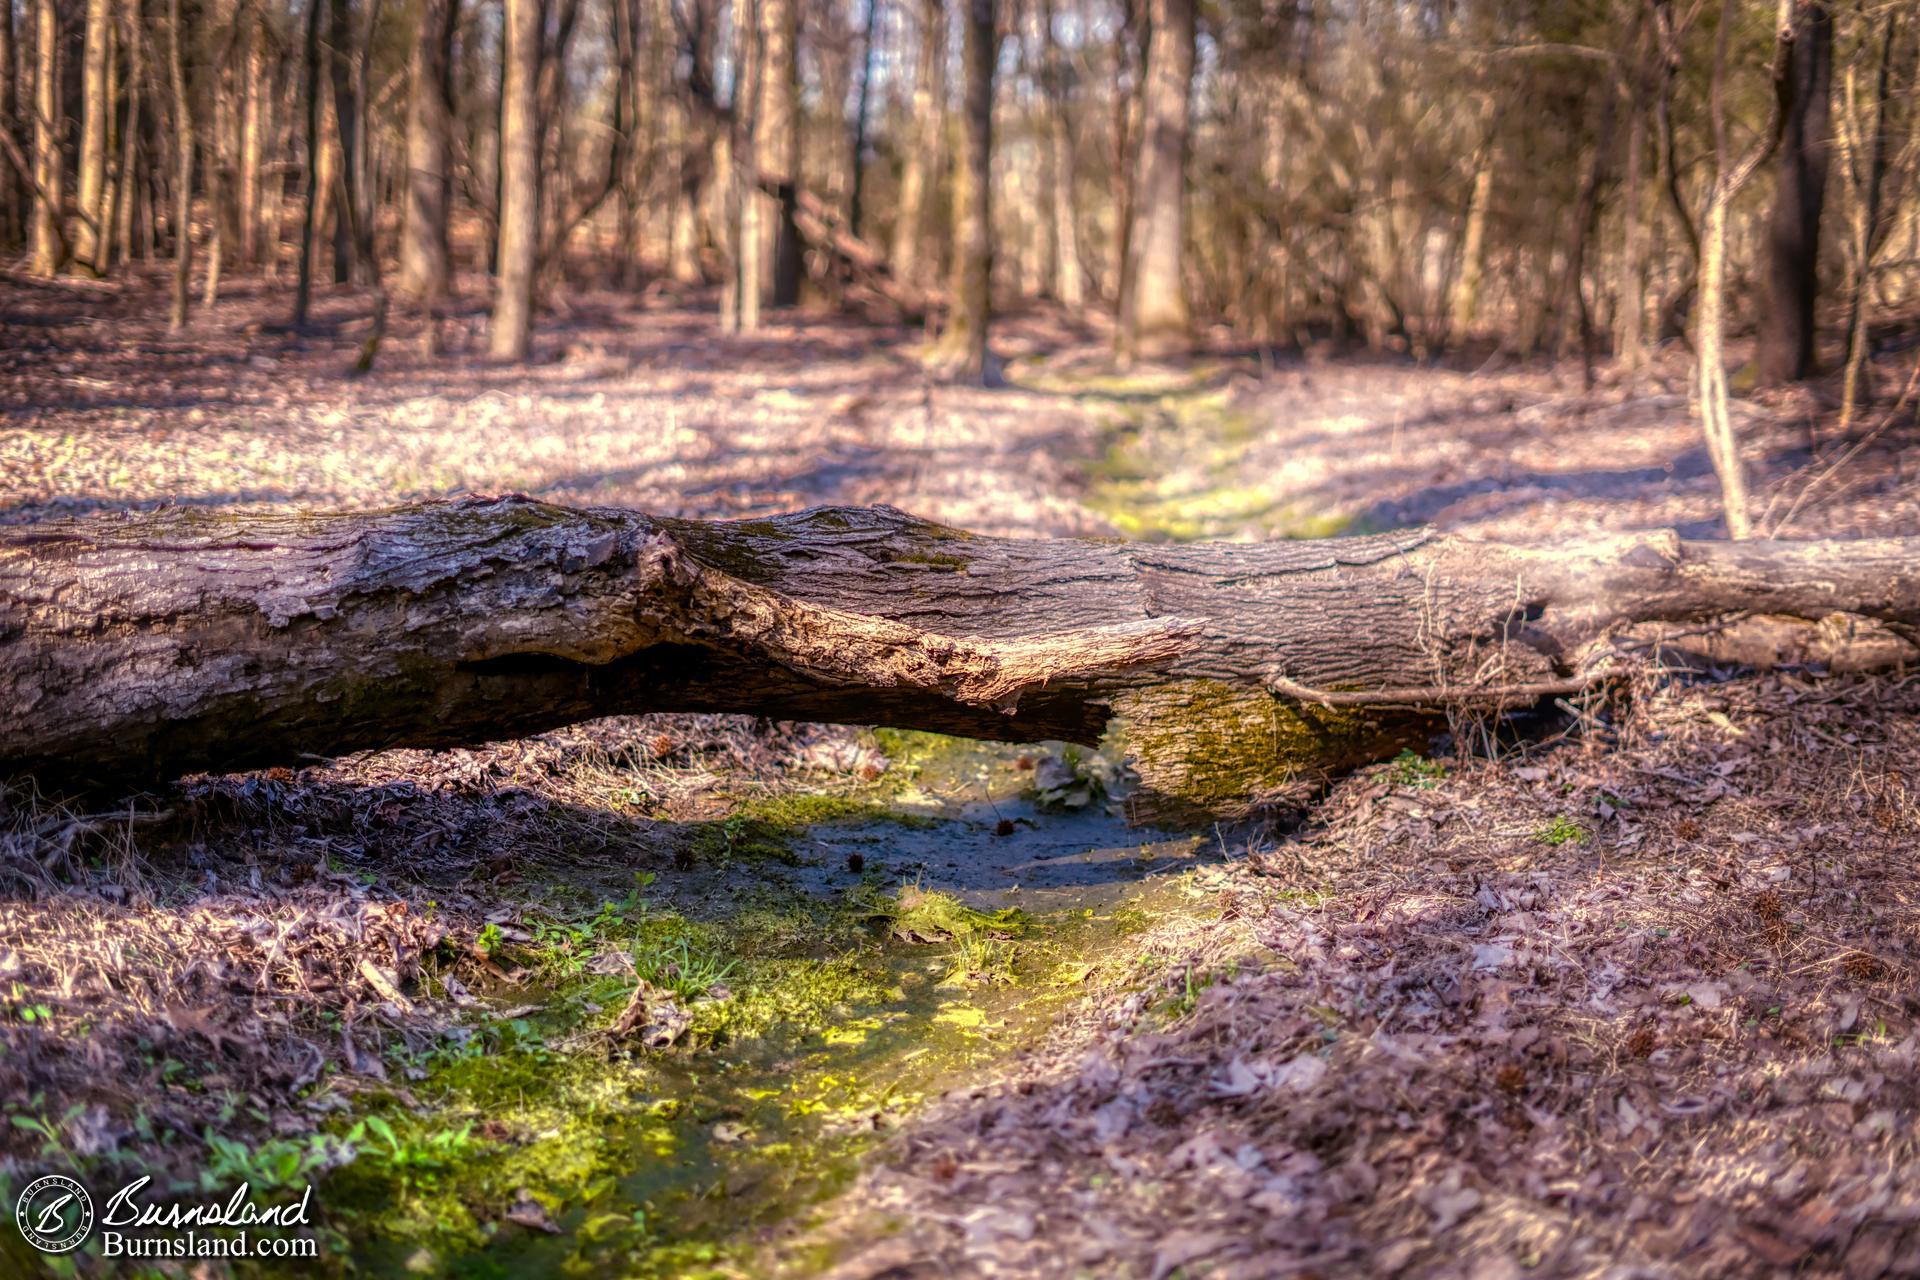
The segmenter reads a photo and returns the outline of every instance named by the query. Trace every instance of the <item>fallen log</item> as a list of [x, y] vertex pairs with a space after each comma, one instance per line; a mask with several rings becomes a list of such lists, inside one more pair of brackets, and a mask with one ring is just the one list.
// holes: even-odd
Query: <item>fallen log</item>
[[1724, 657], [1893, 664], [1920, 654], [1920, 538], [1824, 543], [1698, 542], [1655, 531], [1538, 548], [1493, 544], [1417, 530], [1325, 541], [1174, 545], [981, 537], [887, 508], [820, 508], [765, 520], [693, 522], [612, 509], [572, 510], [515, 496], [428, 503], [375, 512], [243, 514], [187, 507], [0, 530], [0, 772], [29, 772], [58, 785], [141, 782], [395, 746], [439, 747], [519, 736], [591, 717], [647, 711], [736, 711], [788, 719], [902, 726], [1001, 740], [1097, 742], [1117, 721], [1150, 802], [1222, 814], [1302, 797], [1331, 774], [1426, 740], [1451, 708], [1506, 708], [1605, 679], [1625, 650], [1658, 642]]

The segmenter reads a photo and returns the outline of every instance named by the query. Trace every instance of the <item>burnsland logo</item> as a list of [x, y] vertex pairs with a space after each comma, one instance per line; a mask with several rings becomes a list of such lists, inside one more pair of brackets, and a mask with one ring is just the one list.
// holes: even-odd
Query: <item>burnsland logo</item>
[[[318, 1242], [310, 1235], [288, 1236], [276, 1233], [310, 1227], [311, 1185], [297, 1199], [275, 1205], [255, 1205], [249, 1185], [241, 1182], [225, 1200], [196, 1204], [143, 1202], [139, 1197], [152, 1180], [145, 1176], [117, 1190], [108, 1200], [101, 1219], [100, 1253], [107, 1258], [317, 1258]], [[86, 1187], [70, 1176], [49, 1174], [27, 1185], [15, 1204], [16, 1225], [25, 1241], [45, 1254], [68, 1253], [85, 1243], [96, 1224], [95, 1208]]]
[[94, 1209], [88, 1192], [78, 1181], [63, 1175], [48, 1175], [35, 1180], [24, 1189], [16, 1203], [16, 1225], [27, 1242], [44, 1253], [57, 1254], [72, 1251], [86, 1239], [94, 1224]]

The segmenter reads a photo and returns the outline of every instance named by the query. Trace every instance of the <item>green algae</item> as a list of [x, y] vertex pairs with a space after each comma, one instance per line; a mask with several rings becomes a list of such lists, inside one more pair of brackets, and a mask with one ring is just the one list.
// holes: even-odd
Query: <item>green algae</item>
[[[444, 1045], [406, 1062], [407, 1089], [363, 1095], [342, 1129], [377, 1117], [398, 1136], [402, 1159], [386, 1159], [372, 1144], [320, 1188], [331, 1219], [352, 1243], [350, 1264], [371, 1273], [474, 1277], [612, 1274], [641, 1277], [719, 1274], [753, 1256], [756, 1232], [792, 1219], [850, 1180], [859, 1154], [925, 1096], [1042, 1033], [1050, 1013], [1082, 994], [1093, 967], [1082, 958], [1144, 926], [1151, 914], [1140, 908], [1062, 911], [1045, 921], [971, 909], [946, 895], [908, 886], [878, 911], [873, 888], [804, 906], [815, 928], [806, 946], [767, 956], [765, 927], [748, 928], [727, 999], [696, 1003], [694, 1028], [670, 1049], [642, 1052], [585, 1035], [609, 1022], [630, 979], [586, 976], [514, 996], [534, 999], [539, 1012], [511, 1019], [482, 1018]], [[1016, 932], [1034, 942], [1012, 953], [991, 983], [955, 971], [953, 943]], [[732, 921], [688, 922], [668, 915], [654, 924], [723, 949], [735, 940]], [[937, 943], [893, 927], [903, 920], [951, 931]], [[436, 1135], [462, 1134], [434, 1156]]]

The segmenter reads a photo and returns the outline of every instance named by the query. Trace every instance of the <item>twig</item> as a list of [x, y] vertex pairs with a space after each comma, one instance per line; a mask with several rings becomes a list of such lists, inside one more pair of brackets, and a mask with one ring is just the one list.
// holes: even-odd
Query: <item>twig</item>
[[1581, 692], [1622, 673], [1608, 669], [1600, 669], [1580, 676], [1548, 681], [1526, 682], [1511, 685], [1451, 688], [1442, 686], [1394, 687], [1375, 690], [1320, 690], [1299, 684], [1279, 674], [1269, 674], [1264, 681], [1270, 691], [1301, 701], [1329, 707], [1399, 705], [1440, 705], [1485, 702], [1501, 705], [1518, 700], [1534, 700], [1548, 696]]

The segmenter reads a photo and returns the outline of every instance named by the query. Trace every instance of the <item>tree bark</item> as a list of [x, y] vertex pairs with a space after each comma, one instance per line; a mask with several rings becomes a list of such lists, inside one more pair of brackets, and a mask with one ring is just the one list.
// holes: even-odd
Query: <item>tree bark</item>
[[863, 186], [871, 94], [873, 83], [880, 0], [866, 0], [866, 7], [855, 117], [850, 148], [850, 172], [848, 196], [848, 227], [853, 236], [860, 237], [863, 220]]
[[765, 69], [756, 0], [732, 0], [733, 68], [732, 110], [724, 140], [724, 162], [718, 167], [723, 182], [717, 194], [724, 209], [720, 220], [730, 243], [730, 273], [722, 299], [722, 327], [735, 333], [759, 328], [767, 268], [766, 239], [759, 226], [767, 203], [754, 195], [757, 165], [755, 133], [761, 98], [756, 86]]
[[1084, 278], [1080, 261], [1075, 151], [1069, 105], [1069, 74], [1055, 34], [1053, 0], [1042, 0], [1040, 15], [1042, 31], [1042, 77], [1046, 99], [1052, 206], [1050, 219], [1052, 278], [1048, 283], [1058, 303], [1077, 311], [1085, 302]]
[[1833, 42], [1833, 18], [1822, 0], [1795, 0], [1792, 13], [1791, 52], [1780, 86], [1779, 109], [1784, 126], [1778, 157], [1777, 182], [1765, 252], [1769, 304], [1761, 310], [1757, 355], [1758, 375], [1763, 384], [1791, 383], [1807, 376], [1812, 371], [1820, 232], [1828, 170]]
[[1628, 133], [1622, 211], [1623, 235], [1616, 295], [1616, 319], [1614, 337], [1614, 355], [1625, 369], [1638, 369], [1645, 363], [1647, 351], [1644, 339], [1650, 218], [1646, 196], [1647, 112], [1644, 97], [1646, 76], [1638, 76], [1630, 92]]
[[83, 45], [82, 128], [78, 161], [78, 205], [82, 215], [76, 239], [75, 258], [81, 270], [97, 275], [104, 274], [109, 243], [106, 218], [108, 126], [111, 109], [111, 87], [109, 79], [109, 49], [112, 27], [112, 0], [87, 0]]
[[119, 170], [115, 200], [114, 238], [119, 259], [124, 265], [132, 260], [135, 250], [134, 231], [141, 189], [139, 178], [139, 141], [143, 127], [143, 85], [146, 77], [144, 19], [140, 0], [127, 0], [122, 4], [120, 41], [127, 69], [125, 90], [126, 104], [124, 122], [120, 138]]
[[176, 331], [185, 328], [189, 318], [192, 251], [192, 179], [194, 163], [194, 126], [188, 87], [180, 0], [169, 0], [169, 77], [172, 95], [175, 161], [174, 191], [175, 259], [169, 328]]
[[1848, 430], [1867, 392], [1868, 362], [1867, 306], [1872, 286], [1874, 259], [1887, 226], [1882, 209], [1889, 158], [1888, 120], [1892, 97], [1892, 72], [1897, 24], [1895, 12], [1889, 11], [1883, 22], [1881, 46], [1870, 120], [1860, 106], [1855, 68], [1846, 67], [1843, 113], [1835, 134], [1850, 195], [1848, 215], [1848, 321], [1846, 329], [1846, 352], [1839, 427], [1842, 432]]
[[65, 169], [59, 133], [60, 105], [60, 39], [58, 15], [54, 0], [34, 0], [35, 24], [33, 122], [33, 192], [29, 273], [52, 277], [61, 267], [67, 248], [61, 224]]
[[360, 107], [355, 89], [354, 64], [355, 41], [350, 0], [329, 0], [328, 63], [334, 113], [334, 133], [340, 161], [338, 175], [330, 184], [334, 213], [333, 236], [333, 278], [336, 285], [364, 280], [364, 270], [352, 232], [354, 206], [358, 203], [356, 191], [360, 133], [358, 124]]
[[[1698, 258], [1699, 321], [1695, 343], [1700, 414], [1706, 443], [1722, 488], [1724, 517], [1730, 537], [1743, 541], [1753, 533], [1746, 477], [1730, 415], [1728, 379], [1724, 352], [1726, 245], [1729, 211], [1736, 196], [1781, 140], [1785, 115], [1777, 109], [1763, 137], [1737, 162], [1730, 151], [1724, 97], [1728, 36], [1732, 20], [1732, 0], [1723, 0], [1712, 65], [1709, 114], [1714, 140], [1715, 168], [1701, 225]], [[1797, 35], [1791, 21], [1792, 0], [1779, 0], [1774, 71], [1776, 85], [1780, 84], [1794, 60]], [[1782, 90], [1779, 101], [1783, 107], [1787, 97]]]
[[931, 362], [952, 381], [980, 384], [987, 380], [993, 255], [990, 200], [993, 85], [998, 49], [993, 0], [960, 0], [964, 4], [962, 65], [964, 77], [961, 144], [953, 166], [953, 258], [950, 276], [951, 307], [944, 332]]
[[321, 137], [319, 97], [320, 55], [320, 16], [323, 0], [307, 0], [302, 56], [301, 96], [304, 106], [304, 182], [301, 230], [294, 309], [292, 323], [296, 331], [304, 330], [308, 321], [311, 296], [316, 220], [318, 211]]
[[609, 509], [577, 511], [515, 497], [422, 504], [373, 513], [233, 514], [190, 508], [0, 529], [0, 770], [34, 772], [48, 785], [138, 782], [393, 746], [437, 747], [518, 736], [591, 717], [645, 711], [738, 711], [792, 719], [907, 726], [1000, 740], [1093, 742], [1116, 728], [1142, 780], [1141, 811], [1234, 813], [1307, 798], [1330, 774], [1427, 740], [1449, 709], [1517, 707], [1603, 679], [1623, 652], [1653, 644], [1773, 661], [1840, 655], [1861, 666], [1911, 660], [1920, 636], [1920, 538], [1831, 543], [1694, 543], [1660, 531], [1533, 548], [1482, 543], [1415, 530], [1335, 541], [1173, 545], [980, 537], [885, 508], [821, 508], [768, 520], [704, 523]]
[[746, 198], [759, 209], [754, 220], [760, 242], [748, 245], [748, 252], [758, 254], [767, 274], [763, 276], [764, 303], [777, 308], [791, 307], [799, 301], [802, 266], [794, 209], [800, 177], [800, 135], [797, 7], [794, 0], [759, 0], [760, 38], [757, 110], [754, 114], [753, 141], [755, 152], [754, 183]]
[[1489, 135], [1476, 155], [1474, 179], [1471, 187], [1462, 243], [1460, 268], [1450, 302], [1452, 331], [1455, 342], [1464, 343], [1470, 336], [1478, 313], [1484, 265], [1486, 230], [1492, 198], [1496, 157], [1495, 140]]
[[1136, 358], [1159, 359], [1185, 354], [1191, 347], [1191, 318], [1184, 285], [1186, 185], [1185, 175], [1196, 37], [1194, 0], [1152, 0], [1143, 99], [1143, 118], [1134, 190], [1134, 206], [1126, 269], [1131, 278], [1123, 289], [1116, 350], [1123, 363]]
[[249, 10], [241, 15], [245, 28], [241, 81], [239, 169], [236, 182], [235, 205], [238, 232], [237, 255], [242, 264], [251, 265], [257, 261], [260, 245], [262, 173], [269, 124], [265, 75], [266, 59], [264, 18]]
[[[8, 0], [0, 8], [0, 135], [0, 145], [10, 153], [20, 147], [15, 124], [19, 113], [18, 53], [13, 2]], [[0, 166], [0, 245], [10, 249], [19, 245], [24, 237], [25, 221], [21, 214], [26, 188], [11, 166]]]
[[929, 275], [923, 254], [933, 178], [940, 168], [945, 132], [945, 76], [946, 20], [943, 0], [922, 0], [920, 45], [911, 104], [911, 121], [916, 133], [904, 157], [898, 206], [890, 256], [893, 274], [906, 285], [921, 285]]
[[453, 120], [451, 50], [459, 13], [456, 0], [423, 0], [419, 16], [420, 25], [413, 51], [406, 142], [407, 158], [405, 227], [400, 246], [400, 289], [431, 307], [446, 295], [449, 277], [448, 220], [450, 197], [450, 161]]
[[496, 359], [522, 361], [530, 354], [535, 263], [539, 238], [538, 143], [539, 127], [535, 99], [540, 57], [542, 6], [540, 0], [506, 0], [502, 121], [502, 172], [498, 276], [489, 339], [490, 354]]

